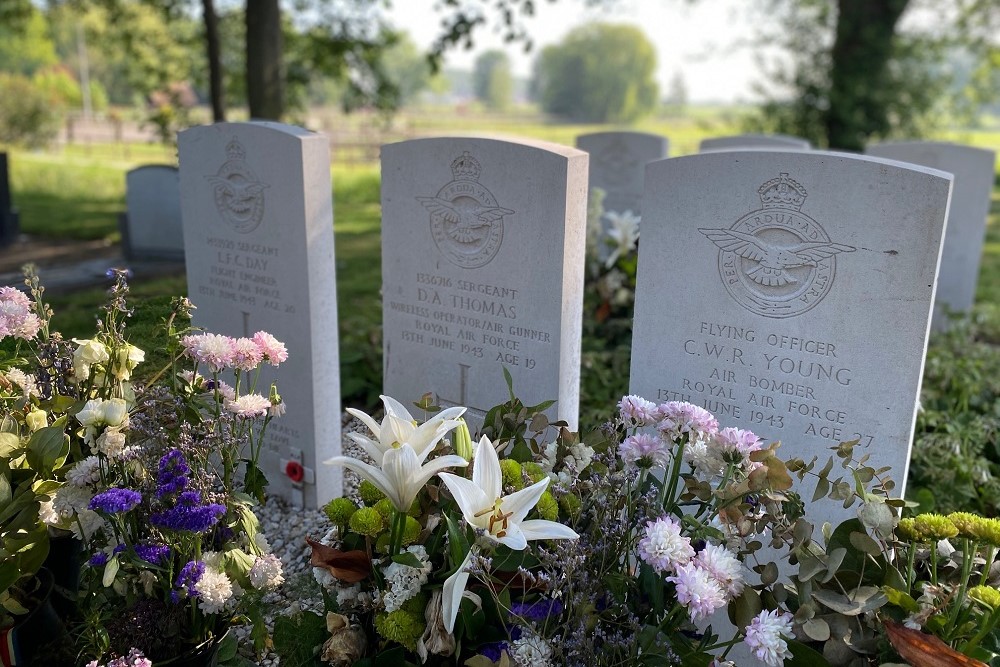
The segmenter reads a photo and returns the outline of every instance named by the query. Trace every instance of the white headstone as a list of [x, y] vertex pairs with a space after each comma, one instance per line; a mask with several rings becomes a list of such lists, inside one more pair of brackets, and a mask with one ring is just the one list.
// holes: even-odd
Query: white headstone
[[[827, 458], [838, 443], [860, 438], [859, 456], [871, 453], [870, 466], [890, 466], [900, 495], [906, 478], [938, 265], [952, 180], [948, 173], [871, 158], [820, 152], [741, 151], [712, 153], [655, 162], [647, 167], [643, 227], [639, 254], [630, 391], [654, 401], [683, 400], [708, 408], [724, 425], [750, 429], [768, 442], [782, 441], [781, 457]], [[809, 518], [815, 524], [844, 518], [837, 503], [824, 503]]]
[[558, 401], [548, 413], [576, 426], [578, 406], [588, 155], [560, 145], [479, 138], [434, 138], [386, 145], [382, 151], [382, 231], [384, 390], [407, 406], [432, 391], [439, 405], [467, 405], [472, 423], [481, 424], [485, 410], [508, 399], [502, 367], [509, 369], [515, 393], [527, 406], [552, 399]]
[[342, 493], [341, 468], [321, 464], [325, 459], [340, 454], [340, 399], [331, 176], [328, 138], [293, 126], [267, 122], [217, 124], [189, 129], [179, 134], [180, 177], [189, 298], [195, 303], [194, 323], [214, 333], [243, 337], [264, 329], [285, 343], [290, 358], [277, 369], [265, 366], [257, 389], [265, 395], [272, 380], [276, 380], [288, 412], [269, 424], [261, 466], [270, 481], [269, 493], [313, 508]]
[[178, 168], [166, 165], [143, 165], [126, 173], [126, 198], [127, 212], [124, 219], [126, 227], [122, 237], [127, 246], [127, 255], [131, 258], [184, 260], [184, 244]]
[[933, 330], [946, 329], [948, 321], [947, 312], [966, 313], [971, 310], [975, 298], [980, 263], [995, 175], [995, 155], [993, 151], [945, 142], [902, 142], [878, 144], [867, 147], [866, 154], [932, 168], [955, 174], [954, 188], [942, 255], [936, 295]]
[[787, 150], [811, 150], [811, 145], [807, 140], [787, 135], [775, 134], [744, 134], [731, 136], [708, 138], [701, 141], [699, 148], [701, 153], [716, 151], [768, 148]]

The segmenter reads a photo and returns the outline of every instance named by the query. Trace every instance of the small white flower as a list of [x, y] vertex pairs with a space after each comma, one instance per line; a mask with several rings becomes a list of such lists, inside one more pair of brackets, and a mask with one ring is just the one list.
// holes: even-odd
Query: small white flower
[[792, 618], [791, 614], [780, 612], [776, 611], [764, 611], [754, 618], [747, 627], [744, 641], [758, 659], [763, 661], [771, 667], [781, 667], [785, 659], [792, 656], [784, 637], [791, 637], [793, 633]]
[[99, 482], [101, 480], [99, 459], [95, 456], [89, 456], [75, 465], [66, 472], [66, 480], [71, 486], [82, 487]]
[[246, 394], [234, 400], [226, 401], [225, 408], [229, 411], [240, 417], [251, 419], [265, 415], [271, 409], [271, 403], [269, 399], [258, 394]]
[[224, 609], [234, 593], [233, 585], [227, 575], [207, 565], [205, 571], [195, 586], [199, 599], [199, 607], [204, 613], [211, 614], [218, 613]]
[[33, 396], [37, 396], [38, 392], [37, 385], [34, 378], [15, 368], [11, 368], [4, 375], [8, 381], [12, 383], [21, 389], [23, 397], [27, 398]]
[[634, 214], [630, 209], [624, 212], [608, 211], [604, 216], [611, 225], [606, 234], [609, 244], [613, 246], [613, 250], [605, 262], [606, 269], [614, 266], [619, 257], [626, 255], [636, 247], [639, 237], [640, 216]]
[[432, 566], [428, 558], [426, 550], [422, 545], [415, 545], [408, 548], [408, 552], [416, 556], [422, 565], [421, 569], [393, 562], [383, 569], [383, 571], [388, 589], [385, 593], [383, 599], [386, 611], [390, 613], [401, 608], [404, 603], [419, 594], [422, 586], [427, 582]]
[[548, 642], [543, 638], [532, 632], [526, 630], [519, 639], [512, 642], [511, 647], [511, 658], [518, 667], [546, 667], [551, 665], [552, 649]]
[[114, 428], [107, 428], [98, 438], [96, 442], [96, 451], [103, 453], [110, 459], [114, 460], [120, 458], [124, 452], [126, 439], [125, 434]]
[[255, 588], [263, 590], [272, 589], [278, 587], [284, 580], [281, 561], [273, 553], [256, 558], [249, 572], [249, 578], [250, 582]]

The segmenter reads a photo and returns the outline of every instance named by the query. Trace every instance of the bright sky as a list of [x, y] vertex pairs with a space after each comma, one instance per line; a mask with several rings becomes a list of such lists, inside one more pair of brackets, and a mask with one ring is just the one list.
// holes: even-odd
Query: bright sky
[[[475, 50], [451, 49], [446, 58], [446, 66], [471, 70], [476, 57], [482, 51], [498, 48], [505, 49], [512, 59], [515, 75], [526, 76], [530, 75], [532, 62], [541, 47], [559, 42], [571, 29], [594, 20], [633, 24], [641, 28], [657, 49], [660, 93], [666, 93], [676, 72], [681, 72], [687, 88], [689, 100], [693, 102], [728, 102], [753, 100], [752, 84], [761, 78], [752, 50], [744, 44], [756, 31], [747, 25], [753, 16], [746, 0], [705, 0], [691, 5], [683, 0], [618, 0], [610, 10], [586, 8], [581, 0], [560, 0], [554, 4], [544, 0], [536, 0], [536, 16], [524, 21], [536, 45], [531, 53], [523, 54], [523, 47], [504, 44], [496, 25], [487, 25], [475, 33]], [[396, 27], [407, 30], [418, 46], [427, 49], [441, 32], [441, 15], [434, 10], [435, 0], [395, 0], [387, 16]]]

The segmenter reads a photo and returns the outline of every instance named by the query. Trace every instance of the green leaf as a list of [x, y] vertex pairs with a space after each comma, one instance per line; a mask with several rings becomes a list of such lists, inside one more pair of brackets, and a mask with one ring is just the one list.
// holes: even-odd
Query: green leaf
[[761, 612], [763, 608], [760, 596], [757, 591], [747, 585], [743, 591], [739, 598], [735, 599], [729, 606], [729, 614], [731, 622], [738, 628], [746, 628], [754, 618]]
[[219, 645], [217, 652], [217, 658], [220, 663], [225, 663], [235, 658], [238, 650], [238, 643], [236, 637], [235, 632], [230, 632], [225, 636], [223, 640]]
[[109, 561], [106, 565], [102, 581], [103, 586], [107, 588], [111, 586], [119, 569], [119, 563], [118, 556], [116, 553]]
[[808, 646], [796, 640], [788, 640], [787, 645], [792, 654], [792, 658], [784, 660], [784, 667], [829, 667], [830, 663], [824, 658], [822, 654]]
[[404, 552], [394, 555], [391, 559], [393, 562], [417, 569], [421, 569], [423, 566], [419, 558], [415, 554], [408, 552]]
[[865, 532], [852, 532], [849, 536], [850, 544], [860, 551], [873, 556], [878, 556], [881, 552], [881, 548], [880, 544]]
[[37, 472], [46, 475], [63, 465], [69, 453], [69, 438], [61, 428], [50, 426], [39, 429], [34, 432], [28, 442], [26, 459], [30, 467]]
[[18, 563], [15, 559], [5, 559], [0, 564], [0, 592], [3, 592], [10, 588], [21, 576]]
[[502, 369], [506, 384], [508, 388], [509, 393], [509, 397], [511, 401], [515, 400], [515, 395], [513, 391], [513, 382], [512, 377], [507, 367], [503, 365]]
[[0, 509], [5, 508], [12, 500], [12, 490], [10, 484], [5, 475], [0, 475]]
[[17, 449], [20, 447], [20, 439], [16, 434], [5, 432], [0, 432], [0, 456], [12, 458]]
[[447, 524], [449, 537], [449, 548], [452, 561], [456, 568], [463, 562], [470, 548], [470, 545], [465, 535], [446, 511], [443, 515]]
[[889, 586], [885, 586], [881, 589], [887, 597], [888, 603], [901, 608], [908, 613], [916, 613], [919, 609], [919, 605], [908, 593]]
[[324, 616], [311, 612], [305, 612], [292, 616], [277, 615], [275, 619], [273, 636], [275, 652], [281, 657], [281, 664], [293, 667], [302, 667], [322, 664], [315, 657], [315, 652], [325, 641], [328, 635]]

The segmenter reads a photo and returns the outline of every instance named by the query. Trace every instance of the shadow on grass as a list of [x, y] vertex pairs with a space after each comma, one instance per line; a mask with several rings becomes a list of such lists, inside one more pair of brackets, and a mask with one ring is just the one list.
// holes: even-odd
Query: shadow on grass
[[20, 214], [22, 232], [31, 235], [84, 240], [99, 239], [118, 240], [117, 216], [125, 207], [118, 197], [83, 197], [78, 193], [64, 196], [54, 192], [28, 190], [16, 193], [16, 201]]

